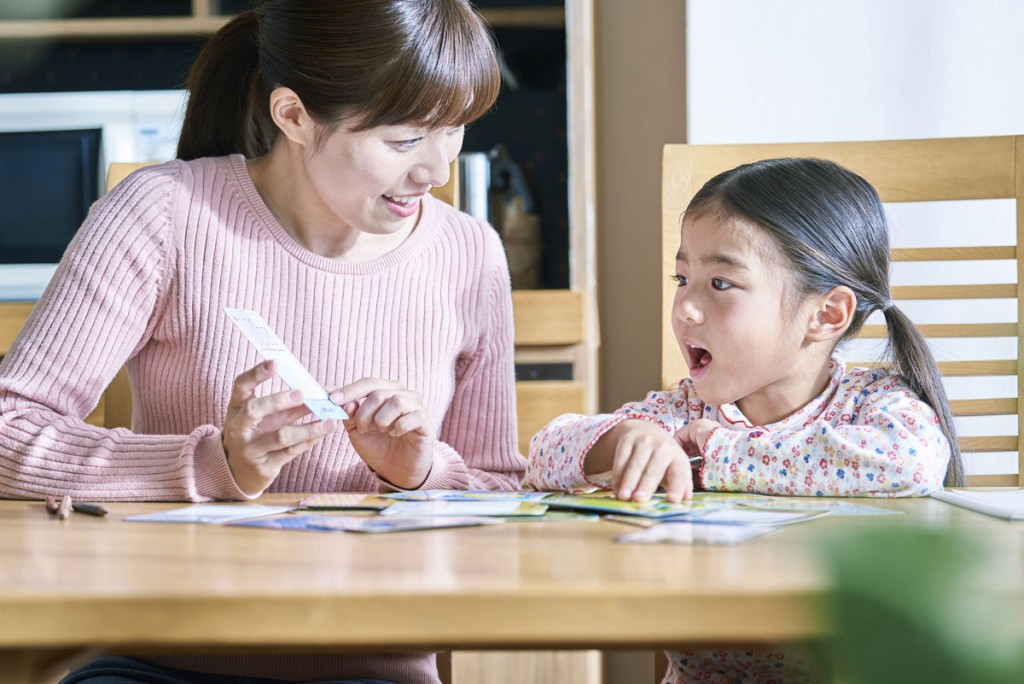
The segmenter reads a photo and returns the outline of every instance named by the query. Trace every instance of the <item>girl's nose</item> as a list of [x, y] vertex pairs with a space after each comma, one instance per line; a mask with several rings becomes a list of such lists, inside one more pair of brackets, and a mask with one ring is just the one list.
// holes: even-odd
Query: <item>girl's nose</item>
[[686, 298], [681, 296], [677, 296], [673, 309], [673, 313], [676, 318], [682, 322], [691, 323], [701, 323], [703, 320], [703, 314], [700, 308], [692, 298]]

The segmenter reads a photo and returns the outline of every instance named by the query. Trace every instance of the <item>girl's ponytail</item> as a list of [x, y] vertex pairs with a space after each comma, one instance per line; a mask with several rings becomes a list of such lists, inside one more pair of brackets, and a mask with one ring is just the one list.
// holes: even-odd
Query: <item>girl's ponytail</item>
[[885, 354], [891, 359], [893, 368], [914, 392], [930, 405], [936, 412], [942, 430], [950, 444], [951, 454], [944, 484], [951, 487], [964, 486], [966, 480], [955, 426], [938, 366], [923, 336], [906, 314], [890, 303], [883, 308], [888, 330], [888, 346]]
[[190, 71], [186, 82], [189, 98], [176, 156], [183, 160], [240, 153], [250, 158], [260, 156], [269, 151], [277, 130], [269, 114], [267, 98], [262, 80], [258, 47], [258, 18], [255, 11], [249, 10], [239, 14], [225, 25], [204, 45]]

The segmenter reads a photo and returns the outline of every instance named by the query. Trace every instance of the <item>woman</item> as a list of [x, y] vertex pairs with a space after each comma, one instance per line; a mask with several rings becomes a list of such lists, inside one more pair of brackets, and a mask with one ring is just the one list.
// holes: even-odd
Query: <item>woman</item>
[[[138, 171], [94, 206], [0, 372], [0, 495], [25, 499], [65, 491], [83, 499], [184, 500], [252, 499], [264, 492], [364, 491], [427, 488], [516, 488], [524, 466], [516, 449], [510, 284], [502, 246], [492, 228], [429, 197], [429, 188], [447, 183], [449, 166], [461, 147], [464, 125], [487, 112], [498, 92], [495, 48], [485, 25], [465, 0], [269, 0], [235, 18], [206, 44], [189, 75], [190, 96], [176, 161]], [[360, 678], [398, 682], [437, 682], [436, 666], [431, 655], [184, 657], [155, 659], [100, 659], [65, 681], [219, 681], [219, 675], [318, 681]], [[227, 319], [224, 308], [257, 310], [352, 418], [341, 424], [315, 420]], [[82, 422], [112, 377], [127, 363], [135, 404], [133, 431], [97, 429]]]

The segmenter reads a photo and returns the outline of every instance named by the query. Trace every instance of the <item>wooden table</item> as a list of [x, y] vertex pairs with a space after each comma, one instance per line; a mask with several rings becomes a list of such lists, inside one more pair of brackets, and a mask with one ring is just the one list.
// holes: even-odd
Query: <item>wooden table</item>
[[[867, 527], [918, 523], [956, 528], [997, 545], [1006, 566], [994, 574], [1019, 589], [1024, 545], [1024, 524], [1003, 521], [928, 499], [860, 502], [904, 510], [899, 516], [827, 517], [791, 526], [758, 540], [731, 547], [652, 546], [615, 544], [614, 537], [635, 528], [607, 521], [535, 522], [385, 535], [264, 530], [202, 525], [122, 522], [124, 516], [183, 505], [114, 503], [106, 519], [77, 514], [62, 522], [47, 514], [41, 502], [0, 501], [0, 682], [23, 682], [40, 652], [95, 647], [132, 652], [245, 647], [291, 649], [432, 649], [629, 648], [689, 644], [748, 644], [821, 636], [828, 629], [816, 608], [828, 585], [816, 555], [824, 540]], [[295, 495], [271, 495], [259, 503], [295, 503]]]

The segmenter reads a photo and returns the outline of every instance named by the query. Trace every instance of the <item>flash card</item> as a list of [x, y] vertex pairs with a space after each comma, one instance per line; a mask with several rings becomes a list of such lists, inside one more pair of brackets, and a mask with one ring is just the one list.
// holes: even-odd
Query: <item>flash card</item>
[[332, 419], [345, 420], [349, 418], [348, 414], [330, 399], [329, 394], [291, 352], [256, 311], [225, 308], [225, 312], [250, 342], [265, 359], [276, 361], [277, 373], [289, 387], [302, 392], [305, 404], [313, 414], [322, 420]]

